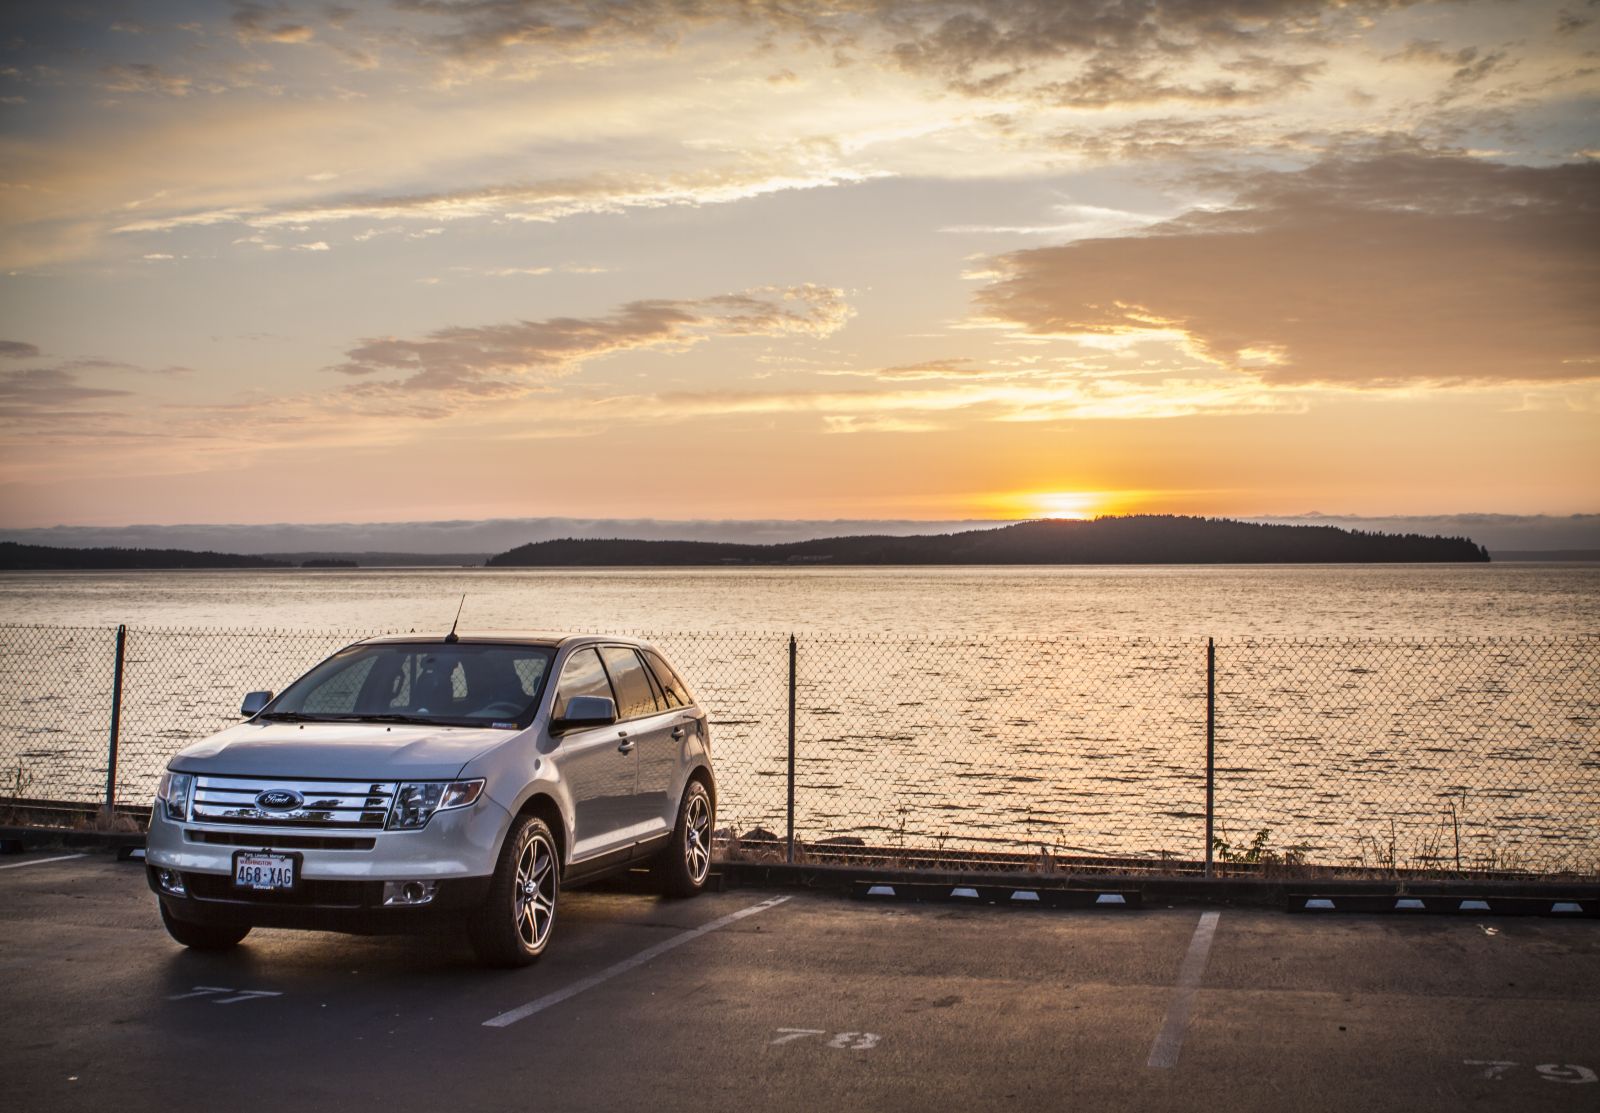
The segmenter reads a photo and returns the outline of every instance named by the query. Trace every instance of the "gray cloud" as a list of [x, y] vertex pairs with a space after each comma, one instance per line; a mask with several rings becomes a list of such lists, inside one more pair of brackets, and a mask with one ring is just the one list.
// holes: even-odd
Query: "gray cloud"
[[397, 7], [436, 18], [440, 27], [427, 42], [446, 56], [477, 62], [494, 61], [518, 51], [553, 49], [627, 41], [670, 45], [698, 26], [715, 23], [739, 24], [766, 36], [789, 35], [833, 52], [843, 65], [860, 51], [876, 53], [905, 71], [931, 76], [960, 92], [974, 96], [1025, 90], [1034, 71], [1057, 68], [1063, 59], [1086, 60], [1085, 71], [1070, 82], [1044, 85], [1038, 92], [1067, 104], [1104, 105], [1114, 91], [1138, 93], [1137, 104], [1165, 99], [1227, 104], [1268, 95], [1271, 83], [1245, 85], [1230, 81], [1198, 86], [1163, 80], [1142, 88], [1141, 71], [1124, 65], [1133, 54], [1176, 60], [1204, 50], [1254, 50], [1292, 34], [1300, 43], [1314, 40], [1327, 24], [1408, 5], [1414, 0], [1353, 0], [1334, 7], [1319, 0], [745, 0], [735, 5], [706, 0], [620, 0], [602, 5], [579, 0], [399, 0]]
[[1600, 378], [1600, 254], [1600, 163], [1538, 168], [1500, 165], [1464, 158], [1400, 153], [1365, 159], [1332, 159], [1302, 171], [1233, 177], [1235, 208], [1194, 213], [1134, 235], [1010, 253], [995, 262], [1004, 279], [980, 291], [979, 302], [990, 314], [1035, 334], [1112, 334], [1150, 328], [1181, 329], [1199, 350], [1223, 364], [1252, 371], [1268, 382], [1366, 385], [1498, 383], [1576, 380]]
[[104, 88], [111, 92], [125, 92], [148, 93], [178, 97], [187, 96], [194, 86], [193, 79], [185, 75], [170, 73], [154, 63], [129, 63], [104, 66], [100, 72], [105, 79]]
[[72, 371], [60, 368], [37, 368], [0, 372], [0, 418], [37, 418], [41, 411], [50, 411], [114, 397], [127, 396], [129, 391], [83, 386]]
[[0, 357], [21, 359], [38, 357], [41, 353], [39, 348], [32, 344], [18, 341], [0, 340]]
[[315, 36], [310, 25], [292, 20], [287, 6], [246, 2], [237, 5], [231, 19], [236, 34], [243, 42], [270, 42], [283, 44], [307, 42]]
[[[1192, 43], [1254, 43], [1273, 33], [1293, 30], [1302, 34], [1319, 26], [1331, 8], [1324, 0], [748, 0], [735, 4], [706, 0], [617, 0], [599, 5], [585, 0], [397, 0], [398, 8], [437, 17], [445, 26], [434, 38], [439, 45], [461, 55], [495, 54], [520, 46], [589, 44], [622, 38], [675, 40], [688, 28], [714, 22], [731, 22], [800, 34], [835, 48], [856, 46], [864, 30], [881, 30], [891, 37], [894, 55], [907, 66], [965, 76], [988, 64], [1020, 66], [1054, 58], [1064, 52], [1083, 53], [1108, 48], [1177, 50]], [[1349, 0], [1338, 9], [1368, 13], [1408, 6], [1414, 0]]]
[[853, 314], [840, 291], [812, 285], [770, 288], [700, 299], [654, 299], [633, 301], [606, 317], [525, 320], [505, 324], [437, 329], [420, 339], [379, 338], [366, 340], [347, 352], [348, 360], [331, 370], [357, 377], [401, 375], [363, 393], [446, 392], [482, 398], [526, 393], [592, 359], [622, 351], [650, 347], [684, 348], [712, 336], [778, 335], [792, 332], [823, 337], [839, 329]]
[[1154, 67], [1117, 59], [1100, 59], [1085, 67], [1079, 75], [1067, 81], [1042, 83], [1033, 90], [1036, 97], [1062, 107], [1085, 108], [1131, 107], [1176, 102], [1217, 107], [1260, 103], [1309, 84], [1309, 79], [1324, 68], [1322, 63], [1278, 63], [1254, 55], [1223, 65], [1232, 76], [1199, 82], [1185, 80], [1164, 67]]
[[1573, 34], [1593, 24], [1593, 18], [1580, 15], [1569, 10], [1561, 10], [1557, 15], [1556, 29], [1558, 34], [1566, 35]]
[[1486, 51], [1472, 45], [1451, 51], [1435, 40], [1414, 40], [1403, 51], [1391, 56], [1391, 60], [1431, 63], [1450, 67], [1452, 72], [1443, 90], [1436, 99], [1443, 104], [1459, 99], [1490, 77], [1514, 68], [1517, 63], [1508, 49]]

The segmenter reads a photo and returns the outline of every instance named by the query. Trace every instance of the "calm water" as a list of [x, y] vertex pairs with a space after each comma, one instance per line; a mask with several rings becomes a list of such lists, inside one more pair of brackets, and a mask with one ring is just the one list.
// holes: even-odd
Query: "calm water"
[[1560, 636], [1600, 632], [1600, 565], [1496, 564], [1396, 566], [1036, 567], [1001, 568], [488, 570], [63, 573], [0, 574], [0, 622], [60, 625], [170, 625], [244, 628], [248, 627], [447, 629], [463, 592], [467, 598], [461, 629], [588, 629], [761, 631], [954, 637], [1002, 635], [1036, 638], [1445, 637]]
[[797, 827], [803, 839], [853, 835], [873, 843], [1075, 853], [1204, 854], [1206, 637], [1217, 638], [1217, 810], [1221, 832], [1236, 845], [1270, 829], [1272, 848], [1302, 847], [1311, 861], [1490, 864], [1600, 870], [1600, 565], [1530, 565], [1202, 567], [174, 572], [0, 575], [0, 775], [29, 784], [26, 794], [94, 799], [103, 789], [112, 625], [131, 626], [118, 779], [123, 798], [147, 799], [155, 776], [180, 746], [236, 720], [240, 692], [280, 686], [359, 630], [446, 628], [464, 591], [463, 629], [621, 629], [650, 633], [679, 663], [713, 714], [724, 825], [782, 831], [787, 774], [787, 632], [799, 635]]

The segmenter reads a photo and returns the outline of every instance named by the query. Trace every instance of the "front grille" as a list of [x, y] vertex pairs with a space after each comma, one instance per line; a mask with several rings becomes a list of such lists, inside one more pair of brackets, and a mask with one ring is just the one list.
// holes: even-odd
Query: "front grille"
[[[199, 775], [196, 780], [190, 818], [195, 823], [248, 825], [254, 827], [383, 829], [397, 783]], [[288, 807], [264, 807], [258, 799], [270, 793], [298, 794], [301, 803]]]
[[269, 835], [244, 833], [185, 830], [185, 836], [192, 842], [216, 845], [278, 849], [312, 849], [366, 851], [374, 849], [377, 840], [372, 837], [357, 837], [292, 835], [275, 832]]

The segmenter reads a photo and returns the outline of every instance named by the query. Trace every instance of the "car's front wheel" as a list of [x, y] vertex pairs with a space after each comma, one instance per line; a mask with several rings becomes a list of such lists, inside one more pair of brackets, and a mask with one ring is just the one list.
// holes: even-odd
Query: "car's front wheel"
[[170, 937], [187, 948], [206, 951], [218, 951], [232, 949], [248, 935], [251, 927], [203, 924], [176, 918], [169, 912], [164, 901], [157, 901], [163, 924]]
[[536, 961], [545, 950], [553, 929], [560, 886], [560, 869], [555, 840], [547, 824], [536, 816], [521, 817], [506, 839], [484, 903], [468, 915], [468, 932], [474, 951], [484, 964], [501, 967], [522, 966]]
[[695, 896], [704, 888], [709, 872], [714, 813], [710, 793], [700, 780], [690, 780], [686, 786], [675, 827], [668, 846], [656, 864], [656, 874], [662, 892], [669, 897], [683, 898]]

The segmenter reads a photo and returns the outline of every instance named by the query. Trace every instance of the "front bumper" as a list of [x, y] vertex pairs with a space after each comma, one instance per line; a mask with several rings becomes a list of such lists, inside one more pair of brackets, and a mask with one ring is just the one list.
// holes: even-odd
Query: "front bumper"
[[184, 921], [215, 925], [294, 928], [365, 934], [406, 933], [457, 920], [462, 911], [482, 904], [491, 883], [490, 876], [452, 879], [438, 883], [433, 900], [425, 904], [385, 906], [383, 881], [326, 881], [303, 880], [290, 892], [264, 892], [235, 888], [231, 876], [178, 871], [188, 895], [179, 896], [164, 890], [159, 880], [162, 868], [149, 865], [146, 880], [170, 915]]
[[[286, 828], [261, 825], [181, 822], [168, 819], [159, 806], [154, 810], [147, 835], [146, 856], [149, 883], [172, 916], [190, 922], [366, 932], [404, 931], [483, 902], [511, 816], [484, 795], [471, 807], [436, 813], [421, 831]], [[240, 850], [291, 853], [299, 859], [298, 882], [290, 892], [258, 892], [233, 886], [233, 856]], [[384, 882], [435, 882], [435, 897], [426, 904], [387, 906], [383, 903]], [[158, 880], [161, 870], [178, 871], [187, 892], [181, 896], [163, 889]]]

